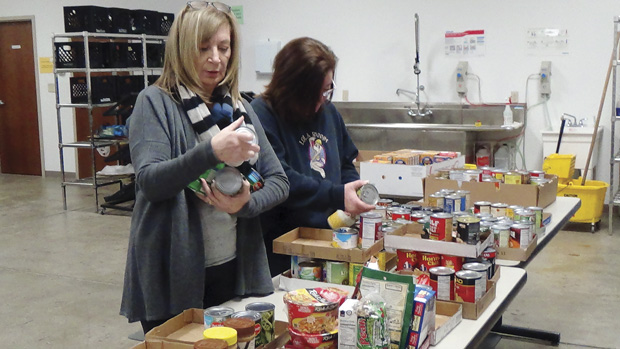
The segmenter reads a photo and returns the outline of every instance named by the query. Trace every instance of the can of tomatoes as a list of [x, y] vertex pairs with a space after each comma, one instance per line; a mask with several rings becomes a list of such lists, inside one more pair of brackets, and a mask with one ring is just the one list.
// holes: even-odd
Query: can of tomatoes
[[475, 303], [477, 300], [476, 296], [481, 293], [482, 285], [482, 276], [479, 272], [468, 270], [462, 270], [455, 273], [455, 300], [461, 302]]
[[430, 240], [448, 241], [452, 241], [452, 214], [448, 213], [436, 213], [430, 216]]
[[423, 252], [418, 252], [417, 258], [418, 262], [419, 269], [422, 271], [428, 271], [432, 268], [435, 267], [440, 266], [441, 261], [441, 257], [440, 254]]

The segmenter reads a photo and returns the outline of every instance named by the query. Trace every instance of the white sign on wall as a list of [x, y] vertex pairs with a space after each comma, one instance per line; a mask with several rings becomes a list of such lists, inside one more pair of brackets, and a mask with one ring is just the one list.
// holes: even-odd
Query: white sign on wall
[[468, 30], [461, 32], [447, 31], [445, 34], [445, 56], [484, 56], [485, 52], [485, 34], [484, 30]]
[[526, 33], [526, 50], [529, 55], [569, 55], [568, 40], [568, 34], [567, 29], [541, 28], [529, 28]]

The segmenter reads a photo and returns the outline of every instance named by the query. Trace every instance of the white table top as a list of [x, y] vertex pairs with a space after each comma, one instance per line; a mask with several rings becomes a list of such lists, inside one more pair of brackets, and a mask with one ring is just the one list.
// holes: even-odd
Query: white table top
[[543, 209], [545, 213], [551, 213], [551, 222], [546, 227], [544, 234], [539, 234], [538, 243], [534, 251], [527, 261], [517, 261], [497, 259], [496, 263], [503, 266], [525, 267], [546, 245], [564, 226], [581, 206], [581, 201], [579, 198], [571, 197], [557, 197], [555, 202]]
[[[525, 270], [519, 268], [501, 267], [501, 276], [496, 286], [496, 297], [491, 303], [478, 320], [469, 320], [463, 319], [461, 323], [448, 334], [435, 348], [464, 348], [470, 345], [474, 345], [481, 341], [490, 330], [525, 283], [527, 278]], [[276, 305], [275, 320], [287, 321], [287, 315], [283, 300], [284, 290], [278, 290], [274, 293], [265, 297], [251, 297], [243, 299], [234, 299], [221, 305], [231, 307], [236, 311], [244, 310], [246, 305], [253, 302], [268, 302]], [[275, 276], [274, 281], [277, 290], [278, 281], [279, 276]]]

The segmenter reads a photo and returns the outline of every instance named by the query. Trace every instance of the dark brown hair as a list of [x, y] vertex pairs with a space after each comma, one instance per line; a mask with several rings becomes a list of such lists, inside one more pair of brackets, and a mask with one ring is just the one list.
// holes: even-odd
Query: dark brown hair
[[302, 122], [313, 117], [315, 113], [315, 107], [320, 100], [325, 77], [330, 71], [335, 72], [337, 58], [327, 46], [319, 41], [308, 37], [301, 37], [293, 40], [286, 44], [275, 57], [274, 64], [274, 73], [271, 81], [266, 87], [266, 91], [261, 95], [270, 104], [279, 117], [293, 123]]

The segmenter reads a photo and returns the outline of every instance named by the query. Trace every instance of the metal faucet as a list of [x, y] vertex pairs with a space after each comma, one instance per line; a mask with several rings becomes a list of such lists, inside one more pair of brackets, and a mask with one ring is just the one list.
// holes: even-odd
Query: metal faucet
[[396, 89], [396, 94], [400, 96], [400, 93], [409, 93], [415, 96], [414, 102], [416, 105], [415, 111], [411, 106], [407, 113], [410, 117], [421, 116], [428, 116], [432, 115], [432, 111], [426, 107], [420, 108], [421, 103], [420, 98], [420, 91], [424, 91], [424, 86], [420, 84], [420, 80], [419, 76], [421, 72], [419, 65], [419, 17], [416, 12], [414, 16], [415, 20], [415, 38], [416, 52], [414, 66], [414, 74], [416, 75], [417, 85], [417, 92], [401, 89]]
[[[569, 127], [585, 127], [585, 123], [587, 120], [587, 118], [583, 118], [578, 121], [580, 122], [577, 122], [577, 117], [573, 115], [567, 113], [563, 113], [561, 119], [562, 120], [566, 120], [566, 126]], [[573, 121], [572, 121], [568, 118], [572, 118]]]

